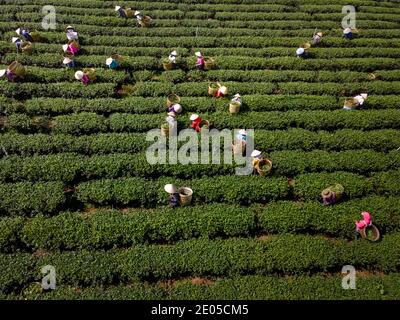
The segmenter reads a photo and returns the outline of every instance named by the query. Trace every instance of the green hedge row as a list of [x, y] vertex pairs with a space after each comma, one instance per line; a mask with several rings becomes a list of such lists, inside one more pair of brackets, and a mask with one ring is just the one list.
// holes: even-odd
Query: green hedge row
[[[140, 37], [118, 36], [109, 36], [83, 37], [79, 40], [82, 46], [91, 45], [111, 46], [116, 47], [120, 46], [155, 47], [164, 47], [169, 48], [180, 47], [193, 48], [202, 47], [225, 48], [238, 48], [242, 47], [249, 48], [284, 47], [289, 47], [296, 48], [302, 43], [310, 38], [300, 37], [276, 37], [272, 38], [268, 37], [254, 36], [211, 37], [201, 36], [195, 37], [191, 36], [165, 37]], [[394, 39], [366, 38], [355, 39], [349, 42], [340, 37], [327, 37], [321, 43], [321, 47], [372, 47], [377, 46], [385, 48], [399, 48], [400, 44]], [[61, 33], [49, 33], [43, 32], [44, 42], [57, 43], [61, 44], [65, 43], [65, 36]], [[0, 39], [6, 41], [16, 34], [10, 31], [4, 33]], [[120, 24], [125, 24], [126, 20], [117, 18]], [[368, 22], [368, 28], [374, 28], [373, 22]], [[397, 23], [393, 23], [395, 26], [386, 26], [386, 28], [397, 28]], [[66, 23], [70, 23], [72, 17], [69, 17]], [[381, 28], [381, 22], [377, 22], [378, 28]], [[317, 27], [313, 24], [307, 28]], [[291, 21], [289, 25], [297, 22]], [[41, 16], [39, 21], [43, 21]], [[194, 27], [198, 27], [195, 23]], [[103, 25], [108, 25], [107, 22]]]
[[[283, 82], [279, 83], [267, 82], [224, 82], [228, 87], [231, 92], [239, 92], [243, 95], [262, 94], [262, 95], [273, 94], [288, 94], [348, 96], [357, 94], [361, 91], [366, 91], [370, 94], [377, 95], [385, 95], [400, 94], [400, 81], [377, 81], [373, 82], [347, 83], [327, 83]], [[89, 84], [89, 86], [84, 86], [76, 80], [73, 82], [45, 83], [47, 84], [26, 82], [27, 83], [16, 83], [4, 82], [0, 88], [0, 94], [6, 97], [12, 97], [20, 99], [25, 99], [33, 97], [89, 98], [90, 99], [96, 98], [115, 97], [116, 83], [105, 83]], [[168, 81], [156, 82], [136, 82], [133, 88], [132, 96], [151, 97], [157, 97], [166, 96], [173, 92], [181, 96], [190, 96], [195, 97], [207, 95], [208, 82], [182, 83], [175, 84], [168, 79]], [[172, 76], [179, 78], [183, 75], [179, 73]], [[174, 81], [182, 81], [175, 78]]]
[[[259, 130], [255, 131], [255, 147], [266, 152], [281, 150], [298, 150], [311, 151], [317, 149], [329, 151], [336, 151], [366, 149], [384, 152], [395, 150], [399, 147], [400, 134], [398, 130], [390, 129], [383, 130], [365, 131], [346, 129], [333, 132], [322, 131], [314, 132], [302, 129], [294, 129], [270, 131]], [[0, 135], [1, 155], [16, 154], [27, 156], [35, 154], [48, 154], [64, 152], [76, 152], [86, 154], [100, 154], [136, 152], [143, 151], [152, 144], [146, 141], [145, 133], [115, 133], [75, 136], [60, 134], [29, 134], [5, 133]]]
[[[262, 21], [296, 21], [331, 22], [341, 21], [344, 16], [339, 10], [337, 13], [314, 13], [312, 14], [305, 12], [227, 12], [223, 11], [217, 12], [198, 11], [196, 10], [185, 12], [178, 10], [149, 10], [144, 13], [150, 15], [153, 19], [153, 25], [159, 27], [170, 25], [167, 20], [192, 19], [215, 19], [219, 21], [241, 21], [245, 20], [253, 22]], [[85, 24], [119, 26], [136, 26], [136, 19], [122, 19], [117, 16], [113, 9], [111, 5], [107, 16], [107, 10], [102, 10], [106, 14], [100, 15], [89, 11], [83, 10], [79, 12], [57, 13], [59, 23], [66, 23], [73, 21], [78, 24], [80, 23]], [[381, 14], [357, 12], [357, 16], [360, 22], [366, 22], [370, 23], [372, 28], [383, 28], [382, 23], [391, 25], [400, 21], [397, 14]], [[40, 22], [43, 17], [40, 12], [18, 12], [14, 14], [18, 21]], [[378, 20], [381, 24], [376, 23]]]
[[320, 233], [353, 239], [354, 235], [354, 221], [360, 218], [360, 212], [367, 211], [372, 213], [374, 224], [378, 226], [381, 235], [400, 230], [400, 221], [398, 217], [400, 208], [400, 198], [386, 198], [374, 196], [357, 200], [353, 200], [328, 207], [323, 206], [317, 201], [308, 201], [300, 205], [290, 201], [280, 201], [271, 203], [265, 207], [256, 206], [252, 208], [223, 204], [214, 204], [174, 209], [160, 208], [156, 210], [138, 210], [122, 214], [121, 211], [101, 209], [86, 217], [80, 213], [65, 212], [49, 219], [40, 215], [26, 221], [22, 217], [0, 219], [0, 252], [12, 252], [18, 250], [65, 250], [88, 249], [105, 249], [130, 246], [142, 243], [168, 243], [200, 237], [214, 238], [225, 237], [252, 236], [262, 233], [274, 234], [281, 233]]
[[[45, 83], [49, 84], [51, 83], [75, 81], [74, 74], [77, 70], [63, 68], [57, 69], [53, 69], [33, 66], [29, 65], [28, 68], [29, 71], [25, 77], [24, 81], [28, 82], [37, 83]], [[96, 69], [97, 81], [99, 83], [123, 83], [127, 81], [129, 77], [125, 72], [121, 71], [116, 71], [110, 70], [103, 68]], [[57, 67], [61, 67], [62, 63], [61, 59], [58, 59], [54, 66]], [[18, 58], [19, 62], [26, 65], [27, 60]], [[4, 65], [0, 65], [0, 69], [4, 69], [8, 66]], [[14, 59], [9, 55], [9, 62], [14, 61]], [[48, 63], [52, 63], [49, 60]]]
[[[378, 244], [360, 240], [356, 245], [343, 240], [331, 241], [318, 237], [295, 235], [281, 235], [265, 241], [243, 239], [211, 240], [203, 239], [180, 242], [172, 246], [140, 245], [124, 250], [67, 252], [50, 254], [34, 258], [23, 255], [0, 255], [1, 265], [7, 265], [0, 278], [0, 291], [7, 293], [23, 284], [28, 284], [32, 279], [41, 280], [40, 266], [51, 265], [56, 268], [58, 285], [94, 286], [150, 279], [168, 279], [181, 277], [190, 274], [194, 276], [225, 276], [280, 273], [300, 275], [315, 272], [339, 271], [345, 264], [351, 264], [357, 268], [386, 272], [395, 272], [399, 266], [400, 251], [397, 244], [400, 239], [398, 232], [384, 237]], [[11, 259], [11, 267], [7, 266]]]
[[[397, 273], [391, 273], [387, 275], [373, 275], [357, 278], [356, 286], [357, 290], [343, 290], [342, 285], [343, 275], [332, 275], [318, 274], [311, 276], [287, 276], [283, 278], [274, 276], [237, 276], [221, 279], [202, 279], [210, 280], [207, 285], [196, 284], [195, 279], [177, 281], [174, 286], [166, 288], [156, 284], [152, 286], [137, 283], [126, 286], [116, 286], [104, 288], [99, 287], [93, 288], [81, 288], [77, 291], [76, 287], [60, 286], [56, 290], [44, 293], [37, 283], [33, 284], [18, 295], [8, 295], [7, 299], [61, 300], [229, 300], [233, 301], [238, 300], [398, 300], [400, 296], [398, 289], [400, 282], [400, 278]], [[233, 312], [230, 308], [226, 308], [227, 312]]]
[[[25, 113], [30, 116], [49, 115], [54, 116], [72, 113], [85, 112], [92, 112], [107, 115], [115, 112], [141, 114], [151, 114], [164, 112], [166, 109], [166, 98], [156, 98], [130, 97], [123, 99], [114, 99], [110, 98], [98, 99], [91, 99], [37, 98], [27, 100], [22, 103], [18, 101], [3, 97], [0, 97], [0, 113], [4, 114], [21, 113]], [[318, 96], [306, 95], [244, 95], [242, 98], [242, 110], [255, 112], [260, 111], [278, 111], [301, 110], [337, 110], [343, 107], [343, 100], [337, 101], [337, 97], [325, 95]], [[211, 99], [204, 97], [181, 97], [181, 102], [186, 112], [197, 112], [204, 113], [227, 110], [227, 103], [225, 100]], [[380, 95], [373, 95], [368, 98], [367, 102], [363, 105], [363, 109], [394, 109], [399, 108], [398, 101], [398, 96], [394, 95], [378, 96]]]
[[0, 184], [0, 212], [8, 214], [18, 214], [33, 215], [41, 212], [46, 213], [54, 212], [56, 210], [65, 202], [66, 198], [64, 192], [64, 185], [60, 182], [46, 182], [44, 183], [40, 182], [34, 183], [24, 182], [26, 183], [4, 184]]
[[[210, 164], [204, 165], [163, 164], [152, 165], [148, 163], [144, 153], [128, 154], [97, 155], [89, 157], [74, 154], [63, 153], [54, 155], [25, 157], [11, 156], [0, 159], [0, 181], [7, 182], [30, 181], [55, 181], [71, 182], [89, 179], [108, 178], [115, 178], [123, 176], [136, 176], [147, 177], [170, 176], [181, 178], [192, 178], [205, 176], [228, 175], [235, 174], [235, 164]], [[311, 152], [291, 151], [276, 151], [267, 155], [273, 162], [274, 167], [273, 176], [292, 176], [312, 172], [326, 172], [347, 171], [367, 175], [373, 172], [381, 172], [400, 167], [400, 152], [394, 151], [386, 154], [368, 150], [331, 152], [316, 150]]]
[[[265, 0], [198, 0], [195, 6], [202, 5], [221, 5], [222, 8], [229, 7], [235, 8], [238, 5], [246, 6], [249, 5], [265, 5]], [[85, 8], [110, 8], [110, 3], [97, 0], [93, 0], [82, 2], [78, 0], [60, 0], [59, 4], [63, 6]], [[375, 6], [383, 9], [388, 8], [396, 10], [396, 4], [389, 2], [373, 1], [353, 0], [352, 4], [359, 6]], [[278, 5], [293, 6], [298, 3], [293, 0], [269, 0], [267, 5]], [[186, 7], [186, 5], [193, 5], [193, 0], [171, 0], [167, 3], [174, 8], [176, 7], [173, 5]], [[327, 3], [322, 0], [303, 0], [301, 5], [324, 5], [323, 9]], [[32, 1], [26, 0], [1, 0], [6, 4], [32, 4]], [[132, 1], [126, 1], [126, 6], [136, 6], [143, 5], [153, 7], [148, 2]], [[46, 4], [46, 0], [35, 0], [33, 3], [39, 5]], [[341, 5], [349, 3], [345, 0], [338, 0], [335, 5]], [[158, 2], [151, 2], [154, 6], [160, 4], [161, 6], [165, 2]]]
[[[364, 110], [356, 112], [350, 112], [341, 110], [331, 111], [298, 111], [276, 112], [255, 112], [243, 113], [233, 118], [227, 111], [208, 114], [207, 118], [211, 121], [213, 128], [219, 129], [252, 128], [258, 130], [266, 129], [271, 130], [280, 130], [293, 127], [315, 130], [357, 129], [363, 129], [367, 130], [391, 128], [396, 129], [400, 128], [400, 109], [384, 109], [382, 110]], [[154, 129], [158, 129], [165, 118], [165, 114], [143, 115], [114, 113], [108, 117], [88, 112], [57, 116], [51, 121], [51, 130], [48, 121], [42, 121], [38, 122], [38, 118], [32, 118], [23, 114], [12, 114], [4, 118], [4, 128], [24, 132], [34, 132], [38, 130], [49, 130], [59, 133], [80, 135], [101, 132], [142, 132]], [[183, 116], [178, 122], [182, 128], [189, 128], [191, 120]]]
[[344, 172], [303, 174], [295, 177], [295, 183], [293, 187], [289, 186], [285, 178], [263, 178], [252, 176], [218, 176], [214, 178], [204, 177], [200, 179], [184, 180], [184, 181], [174, 178], [163, 177], [155, 181], [151, 181], [140, 178], [128, 178], [95, 180], [81, 183], [77, 188], [76, 195], [81, 202], [102, 205], [116, 204], [121, 205], [145, 205], [166, 204], [167, 200], [162, 186], [168, 183], [191, 186], [195, 193], [193, 199], [194, 203], [222, 202], [240, 204], [263, 203], [273, 200], [284, 199], [293, 193], [295, 199], [306, 200], [317, 200], [321, 198], [320, 191], [335, 183], [340, 183], [345, 187], [344, 198], [359, 198], [374, 192], [380, 195], [398, 195], [400, 171], [389, 171], [375, 174], [370, 178], [351, 173]]
[[[326, 60], [332, 58], [322, 59], [298, 59], [294, 54], [290, 57], [280, 57], [268, 58], [254, 57], [250, 59], [246, 56], [220, 56], [214, 57], [216, 64], [219, 69], [228, 70], [257, 70], [261, 69], [284, 70], [307, 70], [312, 71], [317, 70], [334, 71], [345, 70], [367, 72], [379, 70], [392, 70], [400, 67], [398, 60], [391, 58], [340, 58], [332, 60]], [[62, 62], [59, 54], [43, 54], [39, 56], [19, 55], [13, 53], [5, 56], [3, 60], [3, 64], [8, 64], [15, 60], [17, 60], [24, 65], [37, 65], [43, 67], [57, 67], [61, 66]], [[124, 60], [123, 65], [132, 70], [162, 70], [161, 60], [154, 57], [137, 57], [133, 58], [127, 57]], [[106, 68], [105, 63], [107, 56], [92, 56], [79, 56], [76, 60], [81, 66], [100, 67]], [[180, 59], [182, 67], [195, 69], [195, 57], [184, 58]], [[32, 73], [37, 69], [33, 68]], [[290, 54], [289, 51], [284, 54]]]
[[75, 98], [84, 98], [89, 99], [98, 98], [113, 97], [115, 94], [116, 83], [98, 83], [94, 84], [92, 83], [86, 86], [76, 80], [73, 82], [45, 83], [33, 83], [29, 82], [25, 83], [20, 83], [2, 82], [0, 89], [0, 94], [6, 97], [12, 97], [18, 99], [22, 99], [33, 97], [52, 97]]

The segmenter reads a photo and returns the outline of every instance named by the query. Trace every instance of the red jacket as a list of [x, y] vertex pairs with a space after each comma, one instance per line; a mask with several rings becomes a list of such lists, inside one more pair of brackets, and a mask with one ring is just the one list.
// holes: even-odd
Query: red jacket
[[202, 120], [200, 117], [196, 119], [197, 120], [192, 121], [192, 123], [191, 127], [198, 132], [200, 131], [200, 125]]

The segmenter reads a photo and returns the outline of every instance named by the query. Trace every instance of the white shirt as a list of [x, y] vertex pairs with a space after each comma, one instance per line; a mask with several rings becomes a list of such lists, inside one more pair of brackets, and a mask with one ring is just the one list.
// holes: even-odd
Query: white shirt
[[169, 57], [168, 57], [170, 62], [174, 64], [176, 64], [176, 61], [177, 57], [173, 55], [169, 55]]
[[359, 95], [353, 98], [356, 99], [359, 105], [363, 105], [363, 104], [365, 100], [361, 95]]
[[69, 31], [66, 33], [68, 40], [77, 40], [78, 38], [78, 33], [74, 31]]

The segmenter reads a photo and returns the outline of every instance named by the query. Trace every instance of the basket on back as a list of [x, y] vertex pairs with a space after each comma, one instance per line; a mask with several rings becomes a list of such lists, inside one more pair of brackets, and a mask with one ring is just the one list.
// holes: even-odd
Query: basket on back
[[148, 16], [145, 15], [140, 21], [139, 23], [141, 27], [146, 27], [150, 26], [150, 25], [152, 21], [152, 19]]
[[33, 44], [30, 42], [26, 42], [28, 43], [24, 43], [21, 48], [22, 52], [22, 53], [30, 55], [31, 53], [32, 55], [33, 49]]
[[229, 112], [232, 114], [236, 114], [240, 111], [241, 103], [237, 101], [231, 101], [229, 105]]
[[25, 76], [26, 72], [26, 70], [24, 66], [18, 62], [17, 61], [13, 61], [9, 66], [8, 69], [14, 74], [21, 77]]
[[96, 73], [94, 68], [86, 68], [84, 69], [83, 70], [83, 71], [89, 78], [91, 82], [95, 82], [97, 79]]
[[349, 98], [345, 100], [344, 105], [345, 107], [352, 108], [356, 108], [358, 104], [358, 101], [354, 98]]
[[174, 104], [180, 103], [181, 99], [178, 95], [174, 94], [170, 94], [167, 98], [167, 106], [168, 108], [172, 106]]
[[206, 70], [210, 70], [214, 68], [215, 66], [215, 60], [212, 58], [205, 58], [204, 61], [204, 69]]
[[172, 70], [174, 65], [173, 64], [168, 58], [164, 58], [162, 61], [163, 66], [164, 70], [168, 71], [171, 70]]
[[208, 93], [213, 96], [215, 95], [218, 90], [221, 86], [218, 82], [210, 82], [208, 88]]

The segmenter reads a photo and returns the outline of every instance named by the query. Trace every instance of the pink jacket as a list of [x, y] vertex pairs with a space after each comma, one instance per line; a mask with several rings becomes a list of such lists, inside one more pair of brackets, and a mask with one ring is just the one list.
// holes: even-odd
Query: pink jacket
[[78, 48], [77, 48], [71, 43], [72, 44], [68, 45], [68, 50], [71, 54], [76, 55], [78, 52]]
[[362, 212], [363, 220], [357, 221], [355, 222], [356, 226], [356, 230], [359, 231], [367, 226], [370, 226], [372, 223], [372, 219], [370, 213], [366, 212]]
[[83, 78], [81, 79], [83, 80], [81, 80], [84, 85], [88, 85], [90, 81], [90, 77], [89, 79], [88, 75], [84, 74]]
[[204, 60], [203, 57], [198, 57], [197, 60], [197, 65], [203, 65], [204, 64]]

